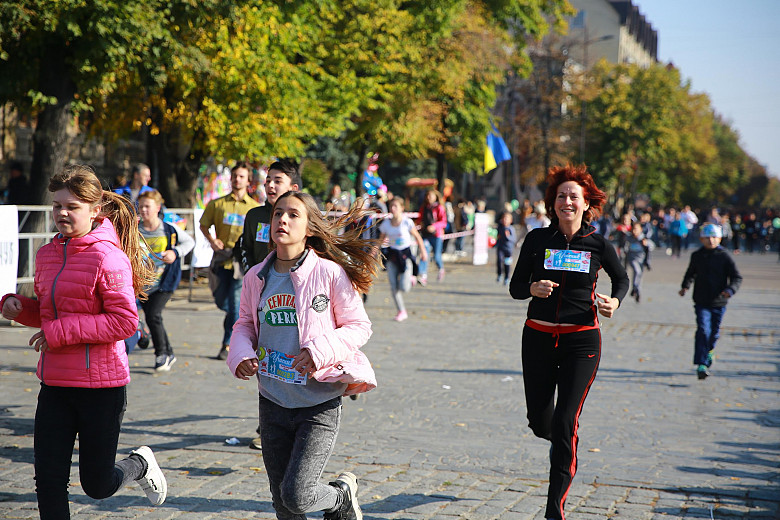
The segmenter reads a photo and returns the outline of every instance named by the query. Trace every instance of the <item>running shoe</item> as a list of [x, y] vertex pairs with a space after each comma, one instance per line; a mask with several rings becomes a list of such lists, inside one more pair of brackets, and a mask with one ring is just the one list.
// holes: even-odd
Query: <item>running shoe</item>
[[261, 450], [262, 448], [261, 438], [257, 436], [257, 438], [252, 439], [249, 444], [249, 448], [257, 450]]
[[400, 322], [405, 320], [408, 318], [408, 314], [406, 310], [400, 310], [394, 318], [395, 321]]
[[438, 282], [442, 282], [444, 280], [445, 276], [445, 271], [443, 268], [438, 271], [437, 280]]
[[166, 363], [166, 370], [170, 370], [172, 366], [177, 360], [175, 356], [171, 354], [167, 356]]
[[699, 380], [701, 380], [706, 379], [709, 375], [706, 365], [698, 365], [697, 372], [697, 376]]
[[155, 361], [154, 370], [157, 371], [167, 371], [170, 367], [167, 366], [167, 362], [168, 356], [164, 354], [155, 357]]
[[427, 286], [427, 275], [420, 275], [418, 278], [418, 280], [419, 284], [423, 287]]
[[363, 516], [357, 500], [357, 494], [358, 484], [356, 476], [348, 471], [340, 474], [334, 482], [328, 483], [343, 492], [343, 500], [341, 506], [335, 511], [325, 513], [324, 520], [362, 520]]
[[222, 345], [220, 350], [217, 355], [215, 359], [223, 361], [227, 359], [228, 351], [228, 345]]
[[135, 450], [130, 452], [140, 457], [146, 462], [147, 469], [144, 475], [136, 480], [144, 491], [150, 502], [154, 505], [160, 505], [164, 503], [167, 495], [167, 482], [161, 469], [158, 464], [152, 451], [148, 446], [143, 446]]

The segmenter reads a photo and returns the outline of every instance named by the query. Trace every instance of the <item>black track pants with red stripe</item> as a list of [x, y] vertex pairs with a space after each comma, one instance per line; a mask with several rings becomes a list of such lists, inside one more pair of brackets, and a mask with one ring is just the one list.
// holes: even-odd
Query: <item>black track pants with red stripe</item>
[[[523, 374], [529, 425], [535, 435], [552, 442], [550, 480], [545, 518], [563, 519], [564, 504], [577, 468], [577, 454], [579, 417], [589, 390], [595, 378], [600, 360], [601, 346], [600, 329], [595, 329], [554, 335], [525, 326], [523, 331], [522, 348]], [[556, 387], [558, 395], [555, 401]]]

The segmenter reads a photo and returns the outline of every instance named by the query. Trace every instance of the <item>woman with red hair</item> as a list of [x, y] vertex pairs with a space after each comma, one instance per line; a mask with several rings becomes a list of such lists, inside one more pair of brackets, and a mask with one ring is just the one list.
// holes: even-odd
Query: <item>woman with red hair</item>
[[[569, 165], [550, 169], [544, 203], [551, 218], [551, 226], [530, 231], [525, 239], [510, 284], [510, 293], [515, 300], [531, 298], [522, 337], [522, 361], [529, 425], [536, 436], [551, 441], [550, 460], [550, 480], [545, 518], [562, 520], [565, 500], [576, 472], [579, 416], [590, 388], [595, 378], [601, 356], [601, 339], [598, 316], [611, 317], [627, 293], [629, 283], [627, 275], [611, 243], [589, 224], [600, 215], [606, 196], [595, 184], [586, 167]], [[611, 295], [596, 292], [598, 272], [603, 268], [610, 277], [612, 285]]]

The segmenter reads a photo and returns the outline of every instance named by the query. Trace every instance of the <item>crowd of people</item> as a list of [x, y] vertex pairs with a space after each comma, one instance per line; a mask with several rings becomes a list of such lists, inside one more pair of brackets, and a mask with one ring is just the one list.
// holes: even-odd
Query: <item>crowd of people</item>
[[[414, 285], [427, 286], [429, 260], [436, 264], [438, 283], [445, 280], [443, 257], [449, 233], [472, 229], [475, 213], [485, 211], [485, 200], [448, 202], [434, 189], [426, 190], [413, 220], [406, 212], [408, 202], [381, 189], [376, 199], [348, 205], [339, 189], [324, 206], [304, 192], [297, 163], [279, 159], [265, 170], [263, 205], [248, 194], [253, 167], [241, 161], [231, 168], [230, 192], [208, 201], [198, 225], [213, 251], [209, 283], [215, 303], [225, 314], [216, 360], [225, 361], [233, 377], [258, 380], [258, 435], [249, 446], [261, 450], [278, 519], [305, 518], [308, 512], [324, 511], [324, 519], [361, 519], [357, 476], [345, 471], [329, 484], [320, 480], [335, 444], [342, 412], [341, 398], [373, 390], [377, 376], [361, 348], [371, 336], [371, 323], [364, 307], [365, 296], [384, 265], [399, 323], [409, 318], [402, 295]], [[41, 519], [68, 518], [68, 476], [76, 435], [80, 438], [81, 485], [91, 498], [107, 498], [130, 481], [137, 481], [153, 504], [162, 504], [168, 495], [165, 477], [150, 447], [144, 446], [115, 462], [130, 375], [126, 340], [138, 331], [139, 308], [144, 311], [155, 353], [154, 370], [170, 370], [176, 359], [162, 321], [162, 311], [181, 279], [181, 260], [195, 245], [185, 231], [161, 218], [164, 199], [149, 185], [149, 167], [137, 164], [129, 181], [114, 192], [104, 191], [93, 169], [74, 164], [52, 178], [53, 218], [59, 234], [36, 254], [35, 299], [8, 293], [0, 301], [3, 316], [38, 329], [29, 343], [40, 355], [37, 373], [41, 383], [35, 420], [35, 477]], [[625, 212], [616, 223], [603, 213], [606, 198], [584, 166], [551, 167], [543, 200], [507, 208], [498, 215], [495, 245], [497, 278], [515, 299], [529, 299], [521, 346], [528, 423], [533, 434], [550, 442], [549, 481], [545, 519], [563, 520], [566, 498], [577, 469], [578, 426], [582, 409], [598, 370], [602, 346], [600, 319], [612, 317], [629, 294], [640, 303], [642, 272], [650, 267], [654, 249], [677, 258], [697, 240], [702, 244], [691, 256], [679, 293], [683, 297], [692, 286], [697, 327], [693, 360], [699, 380], [708, 377], [726, 303], [740, 288], [741, 277], [722, 240], [735, 252], [767, 252], [780, 239], [780, 217], [769, 211], [762, 216], [693, 211], [690, 207]], [[596, 280], [602, 268], [611, 280], [610, 294], [596, 292]], [[455, 233], [455, 252], [462, 251], [465, 233]]]

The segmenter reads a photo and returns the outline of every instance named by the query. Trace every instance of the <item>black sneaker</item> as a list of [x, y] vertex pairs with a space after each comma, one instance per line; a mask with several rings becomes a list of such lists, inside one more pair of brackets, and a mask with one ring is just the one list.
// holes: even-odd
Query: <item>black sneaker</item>
[[164, 354], [155, 357], [155, 361], [154, 370], [157, 371], [165, 371], [169, 370], [170, 366], [167, 366], [167, 362], [168, 356]]
[[222, 346], [215, 359], [223, 361], [227, 359], [228, 353], [228, 345], [222, 345]]
[[697, 376], [699, 380], [703, 380], [707, 378], [709, 375], [706, 365], [699, 365], [697, 369]]
[[325, 513], [324, 520], [362, 520], [363, 516], [357, 500], [357, 491], [358, 485], [356, 476], [349, 472], [342, 472], [334, 482], [330, 482], [329, 484], [339, 489], [343, 492], [343, 501], [340, 507], [336, 511]]

